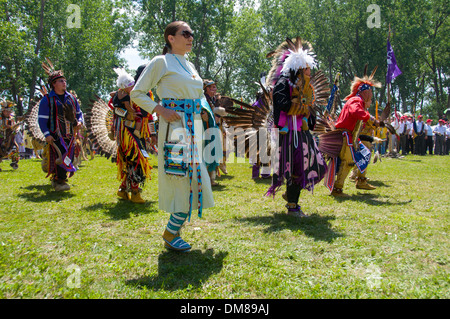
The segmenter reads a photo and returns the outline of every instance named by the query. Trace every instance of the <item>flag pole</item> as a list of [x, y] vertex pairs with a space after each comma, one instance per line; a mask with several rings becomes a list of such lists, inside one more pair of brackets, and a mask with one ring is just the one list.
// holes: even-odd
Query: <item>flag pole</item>
[[[388, 94], [387, 105], [390, 105], [391, 98], [390, 91], [390, 82], [388, 82], [387, 85], [387, 92]], [[388, 42], [389, 40], [390, 42], [391, 32], [391, 25], [389, 22]]]

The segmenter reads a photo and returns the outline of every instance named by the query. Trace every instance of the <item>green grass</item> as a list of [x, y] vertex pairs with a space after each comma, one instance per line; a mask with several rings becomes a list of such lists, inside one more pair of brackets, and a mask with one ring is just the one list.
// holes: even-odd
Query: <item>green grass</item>
[[215, 207], [205, 210], [201, 219], [194, 215], [183, 231], [183, 237], [194, 247], [189, 253], [174, 253], [164, 249], [161, 236], [168, 219], [168, 213], [158, 210], [158, 203], [156, 158], [152, 158], [153, 173], [143, 192], [146, 204], [140, 205], [118, 200], [115, 193], [118, 187], [115, 165], [98, 155], [94, 160], [85, 162], [69, 183], [73, 189], [64, 193], [54, 192], [41, 169], [39, 160], [22, 160], [14, 172], [5, 161], [0, 166], [0, 194], [0, 298], [284, 298], [449, 298], [449, 197], [450, 157], [410, 156], [403, 159], [384, 159], [382, 163], [371, 164], [368, 176], [377, 189], [373, 191], [359, 191], [348, 180], [344, 190], [351, 195], [348, 199], [334, 199], [321, 182], [312, 193], [303, 190], [301, 197], [302, 208], [311, 217], [299, 220], [285, 214], [284, 202], [279, 194], [274, 200], [263, 196], [269, 185], [269, 180], [252, 180], [249, 163], [228, 163], [229, 174], [218, 179], [221, 185], [214, 189]]

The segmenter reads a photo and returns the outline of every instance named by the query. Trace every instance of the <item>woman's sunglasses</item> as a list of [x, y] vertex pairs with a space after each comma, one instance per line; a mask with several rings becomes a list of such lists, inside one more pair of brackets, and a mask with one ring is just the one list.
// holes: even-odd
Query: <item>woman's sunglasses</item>
[[181, 32], [181, 35], [187, 39], [191, 37], [194, 37], [194, 34], [186, 30], [185, 30]]

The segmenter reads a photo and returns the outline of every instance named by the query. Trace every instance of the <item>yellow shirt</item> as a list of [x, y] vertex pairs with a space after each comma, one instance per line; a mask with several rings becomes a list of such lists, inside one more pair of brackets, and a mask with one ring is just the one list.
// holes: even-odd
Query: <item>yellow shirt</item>
[[383, 139], [386, 139], [387, 137], [387, 128], [385, 127], [378, 127], [376, 133], [376, 137]]

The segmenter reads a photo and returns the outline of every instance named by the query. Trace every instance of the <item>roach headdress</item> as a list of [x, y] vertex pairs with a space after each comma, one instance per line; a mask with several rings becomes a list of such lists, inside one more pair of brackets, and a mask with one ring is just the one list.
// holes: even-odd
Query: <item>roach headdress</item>
[[62, 70], [55, 70], [55, 68], [53, 64], [50, 59], [46, 57], [45, 60], [46, 58], [47, 63], [43, 62], [42, 61], [42, 66], [48, 77], [47, 83], [50, 85], [57, 79], [61, 78], [65, 78], [65, 77]]
[[365, 66], [363, 79], [358, 77], [356, 76], [355, 75], [354, 79], [351, 84], [351, 94], [347, 96], [344, 100], [347, 100], [355, 96], [359, 93], [372, 87], [381, 88], [382, 84], [379, 82], [373, 79], [373, 78], [378, 67], [376, 66], [373, 70], [370, 76], [367, 75], [367, 71], [368, 65], [366, 64]]

